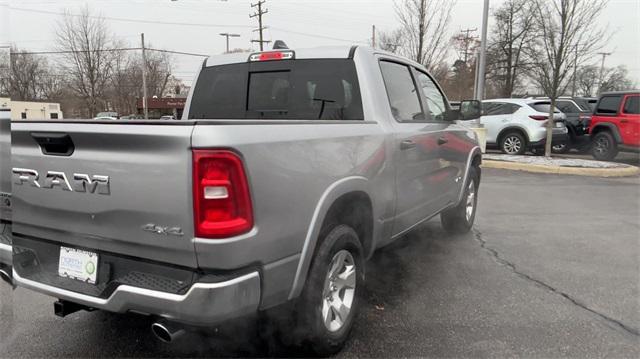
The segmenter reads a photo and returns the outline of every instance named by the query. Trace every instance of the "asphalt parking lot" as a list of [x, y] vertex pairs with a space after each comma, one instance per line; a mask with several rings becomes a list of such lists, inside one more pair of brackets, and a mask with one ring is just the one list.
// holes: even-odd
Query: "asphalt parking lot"
[[[605, 179], [573, 176], [542, 175], [496, 170], [484, 170], [475, 232], [460, 236], [446, 236], [436, 219], [377, 253], [369, 264], [366, 298], [351, 339], [339, 357], [523, 357], [640, 357], [640, 178]], [[21, 289], [12, 292], [4, 283], [0, 288], [0, 357], [183, 357], [206, 356], [294, 356], [298, 353], [256, 340], [256, 329], [249, 324], [220, 328], [204, 333], [190, 333], [171, 345], [159, 343], [149, 331], [150, 321], [142, 317], [80, 312], [61, 319], [53, 315], [53, 299]]]

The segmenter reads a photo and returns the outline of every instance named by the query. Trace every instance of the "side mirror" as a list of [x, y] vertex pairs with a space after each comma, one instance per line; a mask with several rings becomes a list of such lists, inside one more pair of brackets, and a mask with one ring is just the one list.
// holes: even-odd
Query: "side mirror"
[[463, 100], [460, 104], [459, 116], [459, 120], [465, 121], [468, 120], [472, 120], [477, 119], [481, 117], [481, 102], [477, 100]]

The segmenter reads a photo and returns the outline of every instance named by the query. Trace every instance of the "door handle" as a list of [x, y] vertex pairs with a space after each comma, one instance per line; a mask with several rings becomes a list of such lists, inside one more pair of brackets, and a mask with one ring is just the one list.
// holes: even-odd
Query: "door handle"
[[448, 141], [448, 139], [444, 137], [439, 137], [437, 141], [438, 145], [443, 145], [447, 143]]
[[623, 123], [628, 123], [628, 120], [624, 119], [621, 119], [620, 122]]
[[400, 147], [401, 150], [406, 150], [414, 148], [416, 146], [415, 142], [414, 142], [410, 140], [405, 140], [401, 142]]

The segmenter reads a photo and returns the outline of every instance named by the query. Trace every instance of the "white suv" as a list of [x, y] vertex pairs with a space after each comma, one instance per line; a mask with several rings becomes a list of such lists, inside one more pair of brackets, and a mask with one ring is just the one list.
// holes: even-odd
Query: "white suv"
[[[522, 155], [528, 149], [535, 153], [541, 152], [546, 142], [546, 127], [550, 106], [550, 100], [520, 99], [491, 99], [482, 102], [482, 113], [481, 122], [487, 130], [487, 147], [498, 147], [503, 153], [513, 155]], [[566, 116], [555, 108], [554, 115], [555, 122], [552, 143], [566, 143], [568, 137], [568, 131], [565, 125]]]

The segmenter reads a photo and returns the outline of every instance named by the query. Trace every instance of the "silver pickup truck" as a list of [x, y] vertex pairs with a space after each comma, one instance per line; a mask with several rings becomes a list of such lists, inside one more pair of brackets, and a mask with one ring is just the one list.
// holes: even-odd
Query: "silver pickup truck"
[[9, 108], [4, 107], [0, 109], [0, 277], [7, 282], [12, 283], [12, 275], [11, 266], [12, 258], [11, 235], [11, 179], [10, 146], [11, 142], [10, 137], [10, 124], [11, 112]]
[[286, 306], [291, 311], [285, 320], [296, 327], [288, 333], [323, 354], [338, 351], [348, 337], [365, 283], [365, 262], [377, 250], [439, 213], [446, 230], [467, 232], [474, 223], [482, 157], [473, 132], [454, 121], [479, 116], [478, 102], [463, 103], [461, 111], [452, 111], [444, 94], [423, 66], [398, 56], [363, 47], [300, 50], [278, 50], [252, 54], [232, 54], [208, 58], [201, 67], [181, 120], [158, 121], [22, 120], [12, 123], [13, 279], [17, 285], [56, 297], [55, 312], [61, 316], [83, 309], [141, 313], [159, 318], [152, 328], [157, 337], [169, 342], [182, 332], [180, 325], [210, 326], [227, 320]]

